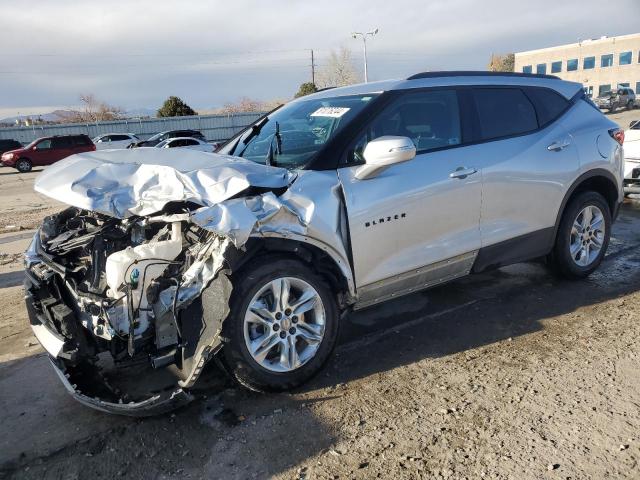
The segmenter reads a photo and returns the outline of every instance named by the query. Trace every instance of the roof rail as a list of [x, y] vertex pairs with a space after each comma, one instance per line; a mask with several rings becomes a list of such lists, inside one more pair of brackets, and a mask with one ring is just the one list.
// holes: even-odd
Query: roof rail
[[430, 78], [449, 77], [483, 76], [496, 77], [501, 77], [505, 76], [510, 77], [540, 78], [551, 79], [559, 79], [559, 77], [553, 75], [528, 73], [512, 72], [475, 71], [435, 71], [431, 72], [424, 72], [412, 75], [406, 79], [411, 80]]

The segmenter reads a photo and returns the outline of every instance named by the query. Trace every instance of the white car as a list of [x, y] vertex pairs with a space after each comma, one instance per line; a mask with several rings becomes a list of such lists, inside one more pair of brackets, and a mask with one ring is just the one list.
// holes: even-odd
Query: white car
[[626, 194], [640, 194], [640, 123], [625, 132], [624, 157], [624, 190]]
[[110, 133], [98, 136], [93, 139], [93, 142], [96, 146], [96, 150], [113, 149], [121, 149], [128, 148], [132, 144], [139, 142], [140, 140], [136, 135], [129, 133]]
[[215, 146], [201, 140], [189, 137], [177, 137], [164, 140], [155, 146], [155, 148], [187, 148], [200, 151], [209, 152], [214, 152]]
[[[629, 129], [625, 130], [625, 142], [640, 141], [640, 120], [635, 120], [630, 123]], [[625, 146], [626, 149], [626, 143]]]

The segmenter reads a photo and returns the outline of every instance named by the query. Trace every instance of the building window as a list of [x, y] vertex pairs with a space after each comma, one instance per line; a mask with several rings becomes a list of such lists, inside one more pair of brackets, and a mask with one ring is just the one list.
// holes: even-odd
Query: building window
[[584, 70], [591, 69], [595, 68], [595, 56], [591, 56], [589, 57], [585, 57], [583, 63], [583, 68]]
[[607, 85], [600, 85], [599, 88], [599, 96], [601, 96], [606, 92], [612, 91], [611, 90], [611, 85], [609, 84], [605, 84]]
[[590, 98], [593, 96], [593, 86], [584, 86], [583, 89], [586, 95]]
[[630, 87], [630, 83], [628, 82], [624, 82], [622, 83], [618, 83], [618, 87], [626, 87], [626, 88]]
[[544, 64], [537, 64], [536, 69], [536, 73], [539, 74], [546, 74], [546, 63], [542, 63]]
[[526, 74], [531, 74], [532, 72], [532, 67], [531, 65], [527, 65], [522, 67], [522, 72]]
[[562, 63], [561, 61], [551, 62], [551, 73], [557, 73], [562, 71]]
[[601, 67], [609, 67], [613, 66], [613, 54], [608, 54], [606, 55], [602, 55], [601, 58]]
[[636, 81], [636, 85], [635, 92], [636, 94], [640, 94], [639, 91], [640, 93], [640, 81], [638, 81], [637, 83]]
[[576, 59], [569, 59], [571, 60], [567, 60], [567, 71], [576, 71], [578, 68], [578, 60]]
[[626, 52], [621, 52], [619, 55], [619, 65], [627, 65], [631, 64], [632, 60], [632, 54], [631, 50]]

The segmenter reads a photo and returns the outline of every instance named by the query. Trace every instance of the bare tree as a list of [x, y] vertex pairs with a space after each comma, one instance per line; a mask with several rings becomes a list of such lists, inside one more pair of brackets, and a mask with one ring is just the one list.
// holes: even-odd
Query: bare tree
[[264, 112], [272, 110], [276, 107], [286, 102], [286, 100], [275, 99], [268, 101], [263, 101], [246, 97], [242, 97], [239, 101], [226, 103], [222, 108], [216, 110], [216, 113], [227, 114], [250, 112]]
[[317, 83], [320, 88], [335, 87], [349, 85], [357, 82], [361, 79], [354, 63], [352, 53], [349, 49], [343, 46], [337, 52], [332, 50], [327, 61], [326, 66], [321, 69], [318, 75]]
[[87, 93], [85, 94], [80, 94], [79, 98], [82, 105], [82, 109], [72, 111], [57, 113], [62, 123], [107, 121], [116, 120], [122, 117], [125, 111], [121, 108], [107, 103], [98, 99], [94, 94]]

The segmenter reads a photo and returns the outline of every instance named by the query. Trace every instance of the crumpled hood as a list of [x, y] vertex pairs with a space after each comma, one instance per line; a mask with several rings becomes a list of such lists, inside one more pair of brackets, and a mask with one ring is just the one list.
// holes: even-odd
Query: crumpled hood
[[278, 188], [286, 187], [295, 179], [295, 174], [285, 169], [258, 164], [241, 158], [186, 149], [139, 148], [122, 150], [104, 150], [73, 155], [47, 168], [35, 181], [35, 190], [54, 199], [79, 208], [98, 212], [118, 218], [149, 215], [161, 211], [168, 202], [188, 201], [204, 206], [213, 206], [240, 193], [249, 187]]

